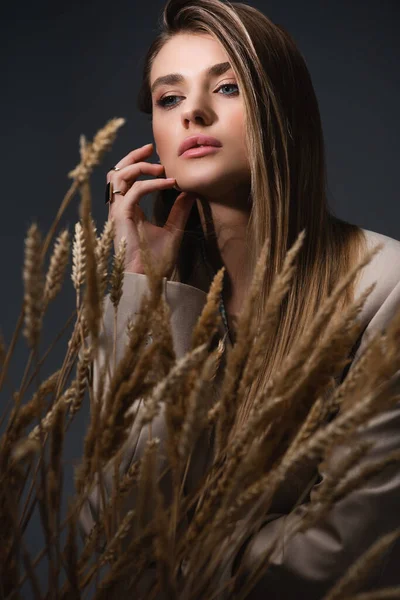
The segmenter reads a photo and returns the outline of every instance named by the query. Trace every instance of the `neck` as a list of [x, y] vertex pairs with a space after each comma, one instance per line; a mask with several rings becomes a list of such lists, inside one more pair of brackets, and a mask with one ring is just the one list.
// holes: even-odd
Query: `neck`
[[234, 206], [227, 203], [209, 201], [199, 197], [197, 204], [201, 222], [206, 241], [207, 258], [215, 272], [224, 266], [226, 271], [225, 275], [223, 296], [226, 311], [231, 315], [238, 315], [241, 309], [244, 295], [250, 282], [249, 277], [247, 246], [246, 240], [247, 228], [250, 212], [250, 205], [246, 202], [238, 203]]

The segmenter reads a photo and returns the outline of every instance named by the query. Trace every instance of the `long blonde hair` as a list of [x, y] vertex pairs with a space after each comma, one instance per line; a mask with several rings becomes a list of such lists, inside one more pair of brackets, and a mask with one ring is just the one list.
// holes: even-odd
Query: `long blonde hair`
[[[318, 308], [340, 277], [348, 271], [365, 247], [365, 238], [361, 229], [335, 216], [328, 206], [326, 165], [323, 132], [317, 99], [305, 61], [290, 35], [257, 9], [243, 3], [214, 0], [169, 0], [164, 8], [161, 30], [145, 55], [142, 84], [138, 99], [139, 110], [147, 114], [153, 114], [150, 87], [150, 72], [153, 61], [164, 44], [175, 35], [182, 32], [209, 34], [220, 42], [227, 54], [237, 77], [245, 107], [247, 144], [251, 171], [251, 212], [248, 225], [247, 236], [252, 273], [265, 239], [270, 239], [269, 263], [256, 308], [256, 319], [261, 319], [274, 276], [281, 269], [285, 255], [301, 231], [305, 229], [305, 240], [296, 261], [297, 269], [290, 289], [282, 304], [275, 332], [265, 350], [264, 364], [238, 412], [237, 427], [243, 422], [259, 389], [263, 389], [270, 377], [313, 318]], [[187, 223], [177, 264], [172, 279], [184, 282], [190, 273], [198, 244], [193, 233], [199, 225], [199, 215], [195, 202]], [[153, 205], [153, 222], [162, 226], [179, 191], [169, 190], [157, 193]], [[343, 305], [353, 301], [354, 285], [343, 294]]]

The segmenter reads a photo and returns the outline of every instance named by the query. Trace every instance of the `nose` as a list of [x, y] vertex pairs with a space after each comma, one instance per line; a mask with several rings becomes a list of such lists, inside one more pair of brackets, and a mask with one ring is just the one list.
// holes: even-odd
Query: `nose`
[[215, 117], [211, 107], [199, 94], [185, 100], [185, 107], [181, 114], [182, 124], [186, 129], [191, 121], [193, 124], [206, 126], [211, 124]]

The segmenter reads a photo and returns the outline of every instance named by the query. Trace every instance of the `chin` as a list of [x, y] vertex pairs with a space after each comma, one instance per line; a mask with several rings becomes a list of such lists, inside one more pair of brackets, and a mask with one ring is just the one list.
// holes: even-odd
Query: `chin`
[[191, 192], [206, 196], [209, 194], [213, 195], [220, 190], [226, 189], [226, 188], [232, 180], [231, 176], [227, 175], [225, 172], [223, 176], [214, 175], [214, 177], [210, 177], [209, 169], [206, 175], [193, 174], [192, 176], [185, 173], [180, 175], [176, 173], [168, 176], [172, 176], [176, 178], [176, 184], [174, 188], [182, 192]]

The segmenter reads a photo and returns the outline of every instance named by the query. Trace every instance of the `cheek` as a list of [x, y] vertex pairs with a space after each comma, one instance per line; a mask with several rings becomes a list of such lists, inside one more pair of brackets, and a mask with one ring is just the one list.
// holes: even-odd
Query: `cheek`
[[245, 144], [245, 118], [242, 107], [239, 107], [230, 113], [227, 125], [228, 130], [233, 138], [237, 141], [242, 141], [243, 148]]
[[157, 147], [158, 154], [161, 156], [161, 153], [165, 153], [171, 145], [171, 139], [173, 139], [172, 132], [171, 130], [172, 126], [171, 120], [159, 118], [155, 118], [152, 125], [153, 131], [153, 135], [155, 143]]

